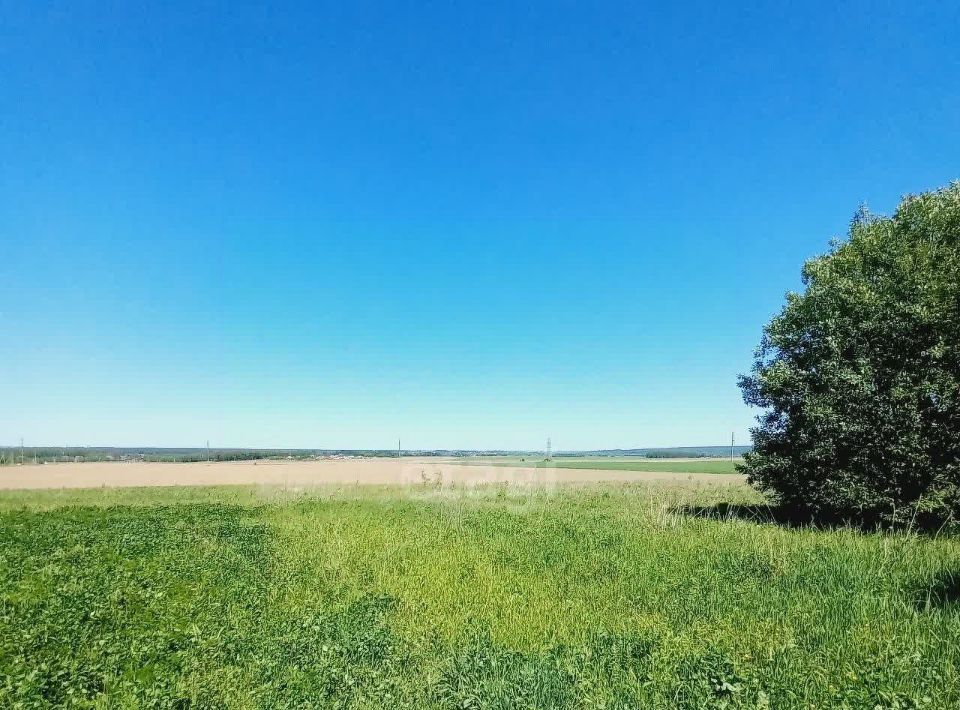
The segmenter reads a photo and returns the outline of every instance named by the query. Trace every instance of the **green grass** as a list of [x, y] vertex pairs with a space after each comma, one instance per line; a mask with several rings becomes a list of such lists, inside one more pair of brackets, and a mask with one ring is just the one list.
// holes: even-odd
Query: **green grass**
[[632, 457], [556, 458], [546, 461], [540, 459], [513, 457], [464, 459], [463, 462], [472, 465], [519, 466], [551, 467], [569, 469], [613, 470], [647, 472], [708, 473], [736, 473], [735, 461], [714, 459], [682, 461], [666, 461]]
[[960, 703], [960, 611], [957, 607], [960, 541], [952, 537], [786, 529], [772, 524], [686, 515], [684, 508], [756, 500], [745, 486], [659, 487], [641, 485], [531, 490], [497, 487], [470, 490], [360, 488], [299, 493], [257, 487], [8, 493], [0, 494], [0, 707], [422, 707], [455, 708], [959, 707]]
[[735, 463], [729, 460], [679, 461], [623, 460], [575, 460], [556, 459], [550, 462], [560, 468], [663, 472], [694, 473], [736, 473]]

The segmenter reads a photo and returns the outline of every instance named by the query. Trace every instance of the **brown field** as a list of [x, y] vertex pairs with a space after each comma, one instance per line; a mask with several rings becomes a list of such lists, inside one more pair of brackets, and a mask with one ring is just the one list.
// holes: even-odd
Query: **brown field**
[[743, 481], [741, 474], [717, 474], [519, 467], [470, 464], [465, 465], [447, 460], [405, 458], [310, 461], [274, 461], [268, 460], [235, 462], [177, 463], [112, 462], [14, 466], [0, 469], [0, 489], [36, 489], [253, 484], [288, 486], [339, 485], [387, 485], [429, 483], [436, 485], [479, 485], [491, 483], [508, 483], [524, 485], [542, 485], [614, 481], [669, 481], [711, 484], [729, 484]]

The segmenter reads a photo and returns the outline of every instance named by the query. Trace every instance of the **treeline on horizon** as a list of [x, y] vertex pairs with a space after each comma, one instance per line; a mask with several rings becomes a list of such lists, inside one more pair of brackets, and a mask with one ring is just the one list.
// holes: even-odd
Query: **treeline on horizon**
[[113, 447], [22, 447], [0, 447], [0, 465], [38, 463], [118, 461], [183, 462], [258, 460], [265, 459], [310, 459], [320, 456], [357, 456], [380, 457], [397, 456], [397, 451], [375, 450], [270, 449], [219, 448]]
[[739, 457], [753, 449], [748, 445], [738, 445], [733, 447], [729, 446], [707, 446], [627, 449], [613, 449], [573, 452], [558, 452], [553, 455], [557, 457], [630, 457], [653, 458], [705, 458], [728, 457], [732, 450], [735, 456]]
[[[389, 458], [398, 456], [398, 450], [372, 449], [267, 449], [221, 448], [113, 447], [27, 447], [9, 446], [0, 448], [0, 465], [31, 464], [70, 462], [132, 461], [169, 462], [235, 461], [290, 458], [304, 460], [320, 457], [340, 456]], [[557, 458], [602, 457], [678, 458], [705, 458], [730, 456], [730, 446], [693, 447], [618, 449], [556, 452], [552, 455]], [[455, 457], [486, 456], [543, 456], [543, 451], [502, 450], [399, 450], [401, 456], [432, 456]], [[751, 450], [750, 446], [735, 446], [732, 450], [737, 457]]]

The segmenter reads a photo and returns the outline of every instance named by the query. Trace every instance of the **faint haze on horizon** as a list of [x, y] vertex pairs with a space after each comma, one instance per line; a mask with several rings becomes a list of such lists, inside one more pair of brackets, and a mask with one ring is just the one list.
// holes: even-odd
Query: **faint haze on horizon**
[[946, 3], [813, 2], [790, 8], [733, 8], [713, 3], [485, 4], [304, 3], [251, 7], [216, 1], [204, 3], [7, 3], [0, 28], [0, 234], [4, 271], [0, 284], [0, 442], [54, 445], [282, 448], [437, 448], [541, 450], [550, 435], [556, 450], [727, 445], [732, 431], [744, 445], [755, 413], [743, 405], [735, 378], [749, 369], [762, 326], [800, 284], [800, 265], [844, 232], [859, 202], [889, 213], [903, 193], [933, 189], [960, 177], [959, 5]]

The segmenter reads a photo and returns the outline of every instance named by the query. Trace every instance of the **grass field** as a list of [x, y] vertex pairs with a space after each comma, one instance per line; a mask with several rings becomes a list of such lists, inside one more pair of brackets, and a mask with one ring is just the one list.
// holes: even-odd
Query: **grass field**
[[547, 461], [516, 457], [488, 457], [490, 458], [465, 459], [465, 463], [504, 466], [525, 466], [552, 467], [566, 469], [688, 473], [736, 473], [735, 464], [739, 462], [726, 459], [713, 459], [661, 460], [638, 457], [610, 457], [572, 458], [557, 457]]
[[264, 487], [190, 488], [15, 492], [0, 493], [0, 707], [405, 707], [474, 708], [756, 707], [945, 708], [960, 706], [960, 610], [957, 605], [960, 544], [957, 538], [792, 529], [744, 520], [703, 518], [722, 502], [757, 502], [747, 487], [622, 485], [522, 490], [501, 486], [464, 490], [371, 487], [295, 493]]

